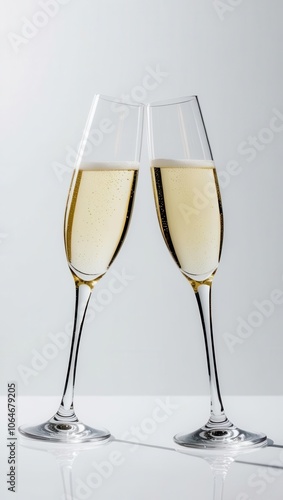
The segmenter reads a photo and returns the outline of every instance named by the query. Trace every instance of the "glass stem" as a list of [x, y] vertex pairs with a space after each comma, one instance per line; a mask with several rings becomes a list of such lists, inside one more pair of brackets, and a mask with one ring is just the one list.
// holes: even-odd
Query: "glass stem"
[[223, 496], [224, 486], [225, 475], [220, 474], [218, 473], [214, 474], [214, 483], [213, 500], [223, 500]]
[[73, 479], [72, 475], [73, 463], [77, 456], [77, 452], [69, 452], [64, 457], [64, 450], [61, 457], [60, 454], [55, 458], [59, 466], [63, 483], [64, 493], [64, 500], [74, 500], [75, 498], [74, 490], [73, 485]]
[[64, 496], [64, 500], [74, 500], [75, 498], [73, 486], [72, 475], [72, 468], [73, 462], [75, 457], [71, 460], [59, 461], [59, 465], [62, 479], [63, 480]]
[[76, 373], [77, 364], [79, 347], [83, 325], [90, 297], [92, 292], [92, 288], [86, 284], [76, 284], [76, 298], [75, 309], [74, 324], [71, 345], [68, 368], [66, 378], [63, 394], [60, 406], [53, 419], [59, 421], [63, 420], [77, 422], [78, 420], [75, 413], [73, 404]]
[[199, 309], [204, 336], [208, 369], [210, 389], [210, 396], [211, 400], [210, 407], [210, 418], [207, 424], [215, 427], [215, 425], [220, 424], [227, 423], [228, 420], [225, 414], [221, 396], [217, 370], [212, 324], [211, 303], [211, 283], [204, 283], [197, 286], [195, 293]]

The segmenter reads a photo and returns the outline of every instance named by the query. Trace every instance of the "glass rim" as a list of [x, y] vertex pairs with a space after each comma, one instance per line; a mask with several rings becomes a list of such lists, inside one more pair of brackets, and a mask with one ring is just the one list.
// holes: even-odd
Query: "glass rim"
[[128, 106], [136, 107], [138, 108], [142, 108], [144, 107], [144, 103], [136, 103], [124, 101], [125, 100], [118, 98], [120, 97], [115, 97], [99, 93], [96, 93], [94, 99], [98, 101], [100, 99], [110, 102], [112, 102], [123, 105]]
[[198, 99], [197, 95], [192, 95], [188, 96], [184, 96], [166, 99], [165, 100], [155, 101], [151, 102], [146, 105], [148, 108], [155, 107], [167, 106], [171, 105], [180, 104], [192, 101], [198, 101]]

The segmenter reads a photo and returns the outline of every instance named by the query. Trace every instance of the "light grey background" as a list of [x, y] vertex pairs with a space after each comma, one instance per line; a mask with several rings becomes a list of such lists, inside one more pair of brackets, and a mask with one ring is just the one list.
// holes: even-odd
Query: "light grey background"
[[[215, 340], [223, 394], [282, 394], [282, 322], [283, 318], [282, 159], [283, 118], [282, 29], [283, 3], [279, 0], [131, 0], [59, 0], [53, 0], [53, 11], [44, 14], [45, 0], [14, 0], [0, 3], [1, 46], [0, 113], [1, 139], [0, 166], [1, 364], [1, 393], [5, 392], [7, 380], [17, 380], [20, 394], [61, 394], [68, 356], [66, 329], [73, 317], [74, 287], [65, 259], [62, 233], [63, 215], [70, 179], [72, 152], [77, 148], [94, 93], [101, 93], [145, 102], [192, 94], [199, 96], [221, 182], [225, 221], [225, 238], [221, 264], [215, 279], [213, 297]], [[195, 299], [192, 290], [177, 268], [164, 245], [157, 223], [151, 190], [147, 151], [144, 145], [135, 209], [127, 239], [111, 270], [100, 283], [93, 295], [81, 345], [77, 382], [77, 394], [207, 394], [208, 387], [203, 340]], [[265, 315], [256, 308], [265, 300]], [[257, 145], [247, 145], [256, 136]], [[240, 331], [239, 326], [242, 321], [248, 322]]]

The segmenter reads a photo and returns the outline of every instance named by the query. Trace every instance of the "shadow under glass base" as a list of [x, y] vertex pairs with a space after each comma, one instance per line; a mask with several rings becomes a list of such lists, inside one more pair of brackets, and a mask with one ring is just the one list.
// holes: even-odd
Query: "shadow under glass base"
[[261, 433], [254, 433], [240, 429], [231, 424], [226, 427], [211, 426], [206, 424], [205, 426], [191, 433], [187, 434], [180, 433], [174, 436], [175, 443], [182, 446], [201, 449], [210, 449], [235, 450], [254, 449], [266, 446], [267, 444], [267, 436]]
[[19, 431], [24, 437], [52, 442], [68, 443], [99, 442], [109, 440], [111, 437], [111, 433], [105, 429], [95, 429], [86, 425], [79, 421], [73, 422], [54, 422], [52, 419], [36, 426], [30, 426], [24, 425], [19, 427]]

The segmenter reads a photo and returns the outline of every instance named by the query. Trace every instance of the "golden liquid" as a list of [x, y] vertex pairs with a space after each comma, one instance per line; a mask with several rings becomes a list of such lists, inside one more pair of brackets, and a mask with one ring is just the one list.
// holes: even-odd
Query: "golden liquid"
[[204, 162], [194, 161], [182, 162], [166, 160], [155, 160], [151, 169], [157, 214], [163, 237], [174, 259], [185, 275], [192, 281], [198, 282], [205, 281], [213, 276], [219, 264], [223, 237], [223, 221], [221, 201], [216, 171], [212, 162]]
[[66, 253], [70, 268], [76, 281], [83, 282], [92, 282], [105, 273], [118, 252], [124, 240], [128, 226], [132, 209], [138, 171], [136, 164], [121, 164], [102, 163], [100, 164], [86, 164], [74, 173], [66, 209], [65, 222], [65, 243]]

